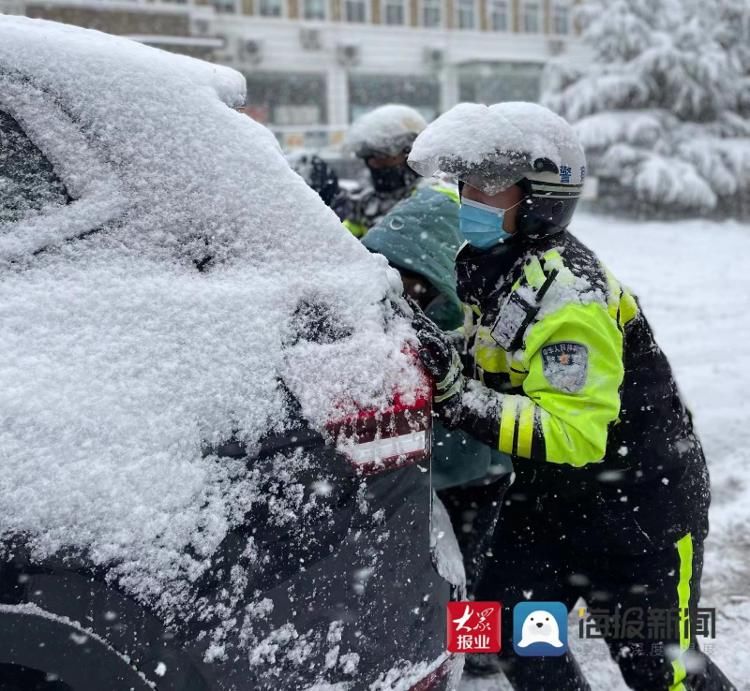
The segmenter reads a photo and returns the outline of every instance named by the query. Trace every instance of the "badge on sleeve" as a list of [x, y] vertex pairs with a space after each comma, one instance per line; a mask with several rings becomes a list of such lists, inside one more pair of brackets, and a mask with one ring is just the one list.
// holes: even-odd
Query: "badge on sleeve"
[[561, 342], [548, 345], [542, 348], [543, 370], [544, 376], [553, 387], [565, 393], [575, 393], [581, 390], [586, 383], [588, 364], [588, 351], [585, 345], [573, 342]]

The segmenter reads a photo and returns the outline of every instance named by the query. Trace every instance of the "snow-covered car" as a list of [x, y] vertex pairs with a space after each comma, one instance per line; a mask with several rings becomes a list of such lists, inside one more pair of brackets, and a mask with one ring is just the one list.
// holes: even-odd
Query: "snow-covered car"
[[431, 493], [429, 479], [430, 417], [428, 388], [409, 346], [414, 335], [400, 305], [400, 282], [381, 257], [371, 256], [288, 166], [272, 134], [232, 108], [244, 102], [244, 79], [236, 72], [92, 31], [0, 15], [0, 686], [48, 690], [191, 689], [433, 689], [453, 685], [461, 663], [444, 652], [445, 603], [461, 586], [461, 564], [444, 513], [430, 543]]

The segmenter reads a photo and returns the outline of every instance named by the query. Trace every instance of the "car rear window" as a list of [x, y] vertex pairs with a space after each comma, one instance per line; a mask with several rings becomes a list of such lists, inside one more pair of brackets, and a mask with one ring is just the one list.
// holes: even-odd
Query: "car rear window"
[[61, 206], [67, 204], [69, 200], [65, 187], [55, 173], [51, 164], [25, 134], [15, 119], [0, 110], [0, 226], [18, 221], [51, 206]]

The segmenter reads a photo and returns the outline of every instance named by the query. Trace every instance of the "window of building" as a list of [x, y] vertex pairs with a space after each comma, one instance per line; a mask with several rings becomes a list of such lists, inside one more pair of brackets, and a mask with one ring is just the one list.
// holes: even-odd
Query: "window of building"
[[442, 26], [442, 0], [422, 0], [422, 23], [425, 28], [438, 28]]
[[570, 33], [570, 7], [564, 3], [558, 2], [553, 6], [552, 27], [553, 33], [560, 35], [565, 35]]
[[383, 23], [389, 25], [403, 25], [405, 22], [405, 13], [403, 0], [384, 0], [383, 7]]
[[510, 30], [510, 5], [509, 0], [487, 0], [488, 26], [491, 31], [504, 32]]
[[273, 17], [282, 17], [282, 0], [259, 0], [258, 8], [260, 16]]
[[236, 13], [237, 9], [237, 5], [235, 0], [212, 0], [213, 7], [217, 13], [222, 14], [231, 14]]
[[458, 66], [459, 101], [490, 104], [508, 101], [521, 101], [538, 102], [541, 90], [541, 77], [543, 65], [535, 63], [499, 62], [481, 62]]
[[345, 0], [345, 22], [363, 23], [367, 22], [367, 4], [366, 0]]
[[416, 109], [429, 121], [438, 115], [440, 101], [440, 84], [437, 78], [414, 75], [388, 76], [370, 74], [366, 75], [352, 74], [349, 79], [350, 109], [350, 116], [352, 120], [384, 103], [403, 103]]
[[303, 13], [304, 19], [311, 20], [323, 20], [327, 19], [327, 0], [304, 0], [303, 7]]
[[521, 31], [528, 33], [537, 33], [541, 32], [542, 21], [541, 20], [541, 4], [535, 0], [526, 0], [522, 6]]
[[289, 73], [256, 72], [246, 74], [248, 97], [244, 111], [257, 121], [270, 126], [301, 127], [309, 127], [325, 124], [327, 119], [326, 104], [326, 79], [324, 75], [312, 73]]
[[476, 13], [475, 0], [457, 0], [457, 27], [460, 29], [476, 29]]

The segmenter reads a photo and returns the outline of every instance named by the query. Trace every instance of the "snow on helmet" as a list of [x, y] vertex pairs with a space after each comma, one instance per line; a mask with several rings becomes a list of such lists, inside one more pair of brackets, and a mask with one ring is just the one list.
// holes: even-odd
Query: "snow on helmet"
[[586, 164], [584, 151], [572, 127], [562, 118], [543, 106], [522, 102], [507, 102], [488, 106], [470, 103], [459, 104], [438, 118], [421, 133], [413, 144], [408, 163], [419, 174], [428, 177], [440, 171], [453, 176], [462, 182], [492, 195], [519, 183], [527, 197], [518, 216], [519, 230], [539, 231], [567, 227], [581, 195], [586, 172]]
[[358, 118], [351, 126], [347, 134], [346, 147], [360, 158], [368, 158], [374, 156], [394, 156], [409, 151], [417, 135], [424, 130], [427, 125], [426, 121], [419, 112], [408, 106], [396, 104], [388, 104], [379, 107]]

